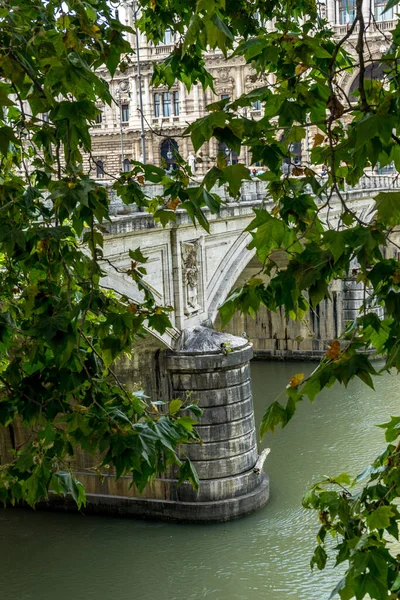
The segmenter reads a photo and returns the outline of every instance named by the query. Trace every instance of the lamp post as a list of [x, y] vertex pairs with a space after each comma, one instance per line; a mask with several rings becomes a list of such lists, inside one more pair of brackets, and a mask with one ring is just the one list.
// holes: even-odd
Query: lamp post
[[[249, 166], [249, 150], [247, 144], [245, 147], [245, 162], [247, 169]], [[247, 107], [244, 107], [243, 110], [243, 115], [246, 120], [248, 115]]]
[[124, 153], [124, 142], [123, 135], [122, 114], [122, 101], [121, 88], [119, 85], [118, 89], [118, 93], [119, 115], [120, 134], [121, 154], [121, 170], [124, 171], [124, 162], [125, 158]]
[[141, 139], [142, 161], [146, 165], [146, 150], [145, 127], [143, 109], [142, 84], [141, 70], [140, 59], [140, 42], [139, 33], [137, 25], [137, 16], [138, 10], [136, 7], [136, 1], [132, 0], [131, 2], [124, 2], [126, 11], [128, 6], [132, 11], [135, 33], [135, 45], [137, 65], [138, 84], [139, 96], [139, 106], [141, 129]]

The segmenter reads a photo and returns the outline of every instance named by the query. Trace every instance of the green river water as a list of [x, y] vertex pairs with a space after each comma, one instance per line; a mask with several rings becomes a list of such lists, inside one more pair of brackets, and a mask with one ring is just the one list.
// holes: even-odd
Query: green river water
[[[243, 600], [325, 600], [340, 577], [338, 570], [328, 569], [324, 573], [310, 572], [309, 563], [318, 525], [315, 514], [301, 508], [301, 496], [319, 475], [334, 474], [347, 470], [357, 475], [384, 447], [383, 431], [373, 425], [384, 422], [392, 414], [400, 414], [400, 377], [385, 375], [378, 380], [375, 393], [357, 380], [347, 389], [338, 386], [321, 394], [314, 404], [304, 403], [289, 426], [269, 437], [264, 443], [272, 449], [265, 465], [271, 480], [271, 499], [265, 508], [239, 521], [216, 525], [186, 525], [18, 510], [0, 511], [0, 600]], [[257, 418], [261, 417], [264, 409], [284, 387], [292, 375], [299, 371], [310, 372], [314, 365], [307, 364], [260, 362], [252, 365], [253, 390]]]

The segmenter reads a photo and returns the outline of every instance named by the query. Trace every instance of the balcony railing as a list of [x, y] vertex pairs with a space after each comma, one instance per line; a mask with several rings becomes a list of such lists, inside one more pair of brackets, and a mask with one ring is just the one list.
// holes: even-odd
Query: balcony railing
[[[394, 30], [397, 24], [397, 19], [390, 20], [377, 22], [370, 22], [365, 25], [365, 31], [369, 33], [382, 33]], [[347, 34], [347, 33], [351, 27], [350, 23], [346, 24], [340, 25], [339, 24], [333, 25], [333, 29], [337, 35], [341, 37]], [[354, 29], [353, 34], [357, 34], [359, 31], [359, 25], [357, 24]]]
[[159, 55], [162, 54], [171, 54], [174, 49], [174, 45], [159, 45], [161, 46], [157, 46], [153, 49], [155, 50], [155, 54]]
[[178, 116], [172, 115], [168, 117], [154, 117], [152, 120], [152, 124], [157, 126], [161, 128], [166, 126], [175, 125], [181, 121], [181, 116]]

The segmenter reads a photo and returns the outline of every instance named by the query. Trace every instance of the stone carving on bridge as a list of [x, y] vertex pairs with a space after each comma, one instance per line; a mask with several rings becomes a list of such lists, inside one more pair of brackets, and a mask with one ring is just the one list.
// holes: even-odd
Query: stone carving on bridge
[[184, 300], [184, 312], [186, 316], [190, 316], [199, 311], [201, 307], [199, 303], [199, 278], [200, 274], [199, 269], [199, 259], [200, 239], [192, 242], [182, 242], [182, 262], [183, 278]]

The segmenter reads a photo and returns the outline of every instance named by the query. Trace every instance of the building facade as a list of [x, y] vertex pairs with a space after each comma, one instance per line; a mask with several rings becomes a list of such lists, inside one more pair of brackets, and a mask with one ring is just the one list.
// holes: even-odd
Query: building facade
[[[172, 88], [152, 86], [153, 63], [164, 60], [174, 49], [173, 33], [167, 30], [162, 44], [155, 46], [147, 41], [143, 35], [138, 36], [140, 70], [136, 56], [131, 57], [123, 72], [118, 70], [110, 81], [110, 90], [114, 100], [112, 106], [98, 106], [101, 111], [92, 132], [93, 148], [91, 157], [86, 157], [86, 168], [96, 177], [105, 179], [117, 176], [119, 171], [130, 171], [130, 160], [143, 161], [142, 136], [145, 137], [145, 158], [147, 162], [172, 169], [176, 150], [189, 162], [195, 175], [202, 175], [213, 165], [219, 152], [225, 152], [227, 164], [238, 162], [251, 166], [251, 157], [244, 146], [239, 156], [214, 138], [206, 143], [196, 156], [189, 138], [183, 137], [183, 133], [189, 124], [207, 114], [206, 105], [225, 98], [234, 100], [244, 93], [248, 93], [260, 85], [250, 65], [246, 65], [240, 56], [227, 61], [219, 50], [207, 52], [206, 65], [214, 79], [215, 93], [210, 89], [203, 90], [200, 85], [194, 85], [189, 93], [182, 83], [176, 82]], [[373, 78], [382, 77], [381, 65], [374, 61], [382, 56], [390, 42], [390, 31], [395, 28], [396, 18], [391, 8], [383, 14], [387, 0], [364, 0], [365, 17], [369, 64], [367, 74]], [[327, 0], [326, 4], [321, 4], [321, 12], [330, 22], [338, 37], [343, 37], [354, 20], [356, 0]], [[344, 95], [350, 97], [357, 84], [357, 73], [344, 73], [339, 83]], [[262, 118], [262, 106], [256, 101], [244, 114], [250, 118]], [[302, 147], [296, 148], [294, 152], [299, 161], [308, 154], [307, 140]], [[350, 52], [355, 48], [357, 28], [346, 44]], [[126, 8], [125, 21], [134, 29], [132, 9]], [[136, 35], [130, 33], [130, 41], [133, 48], [137, 47]]]

